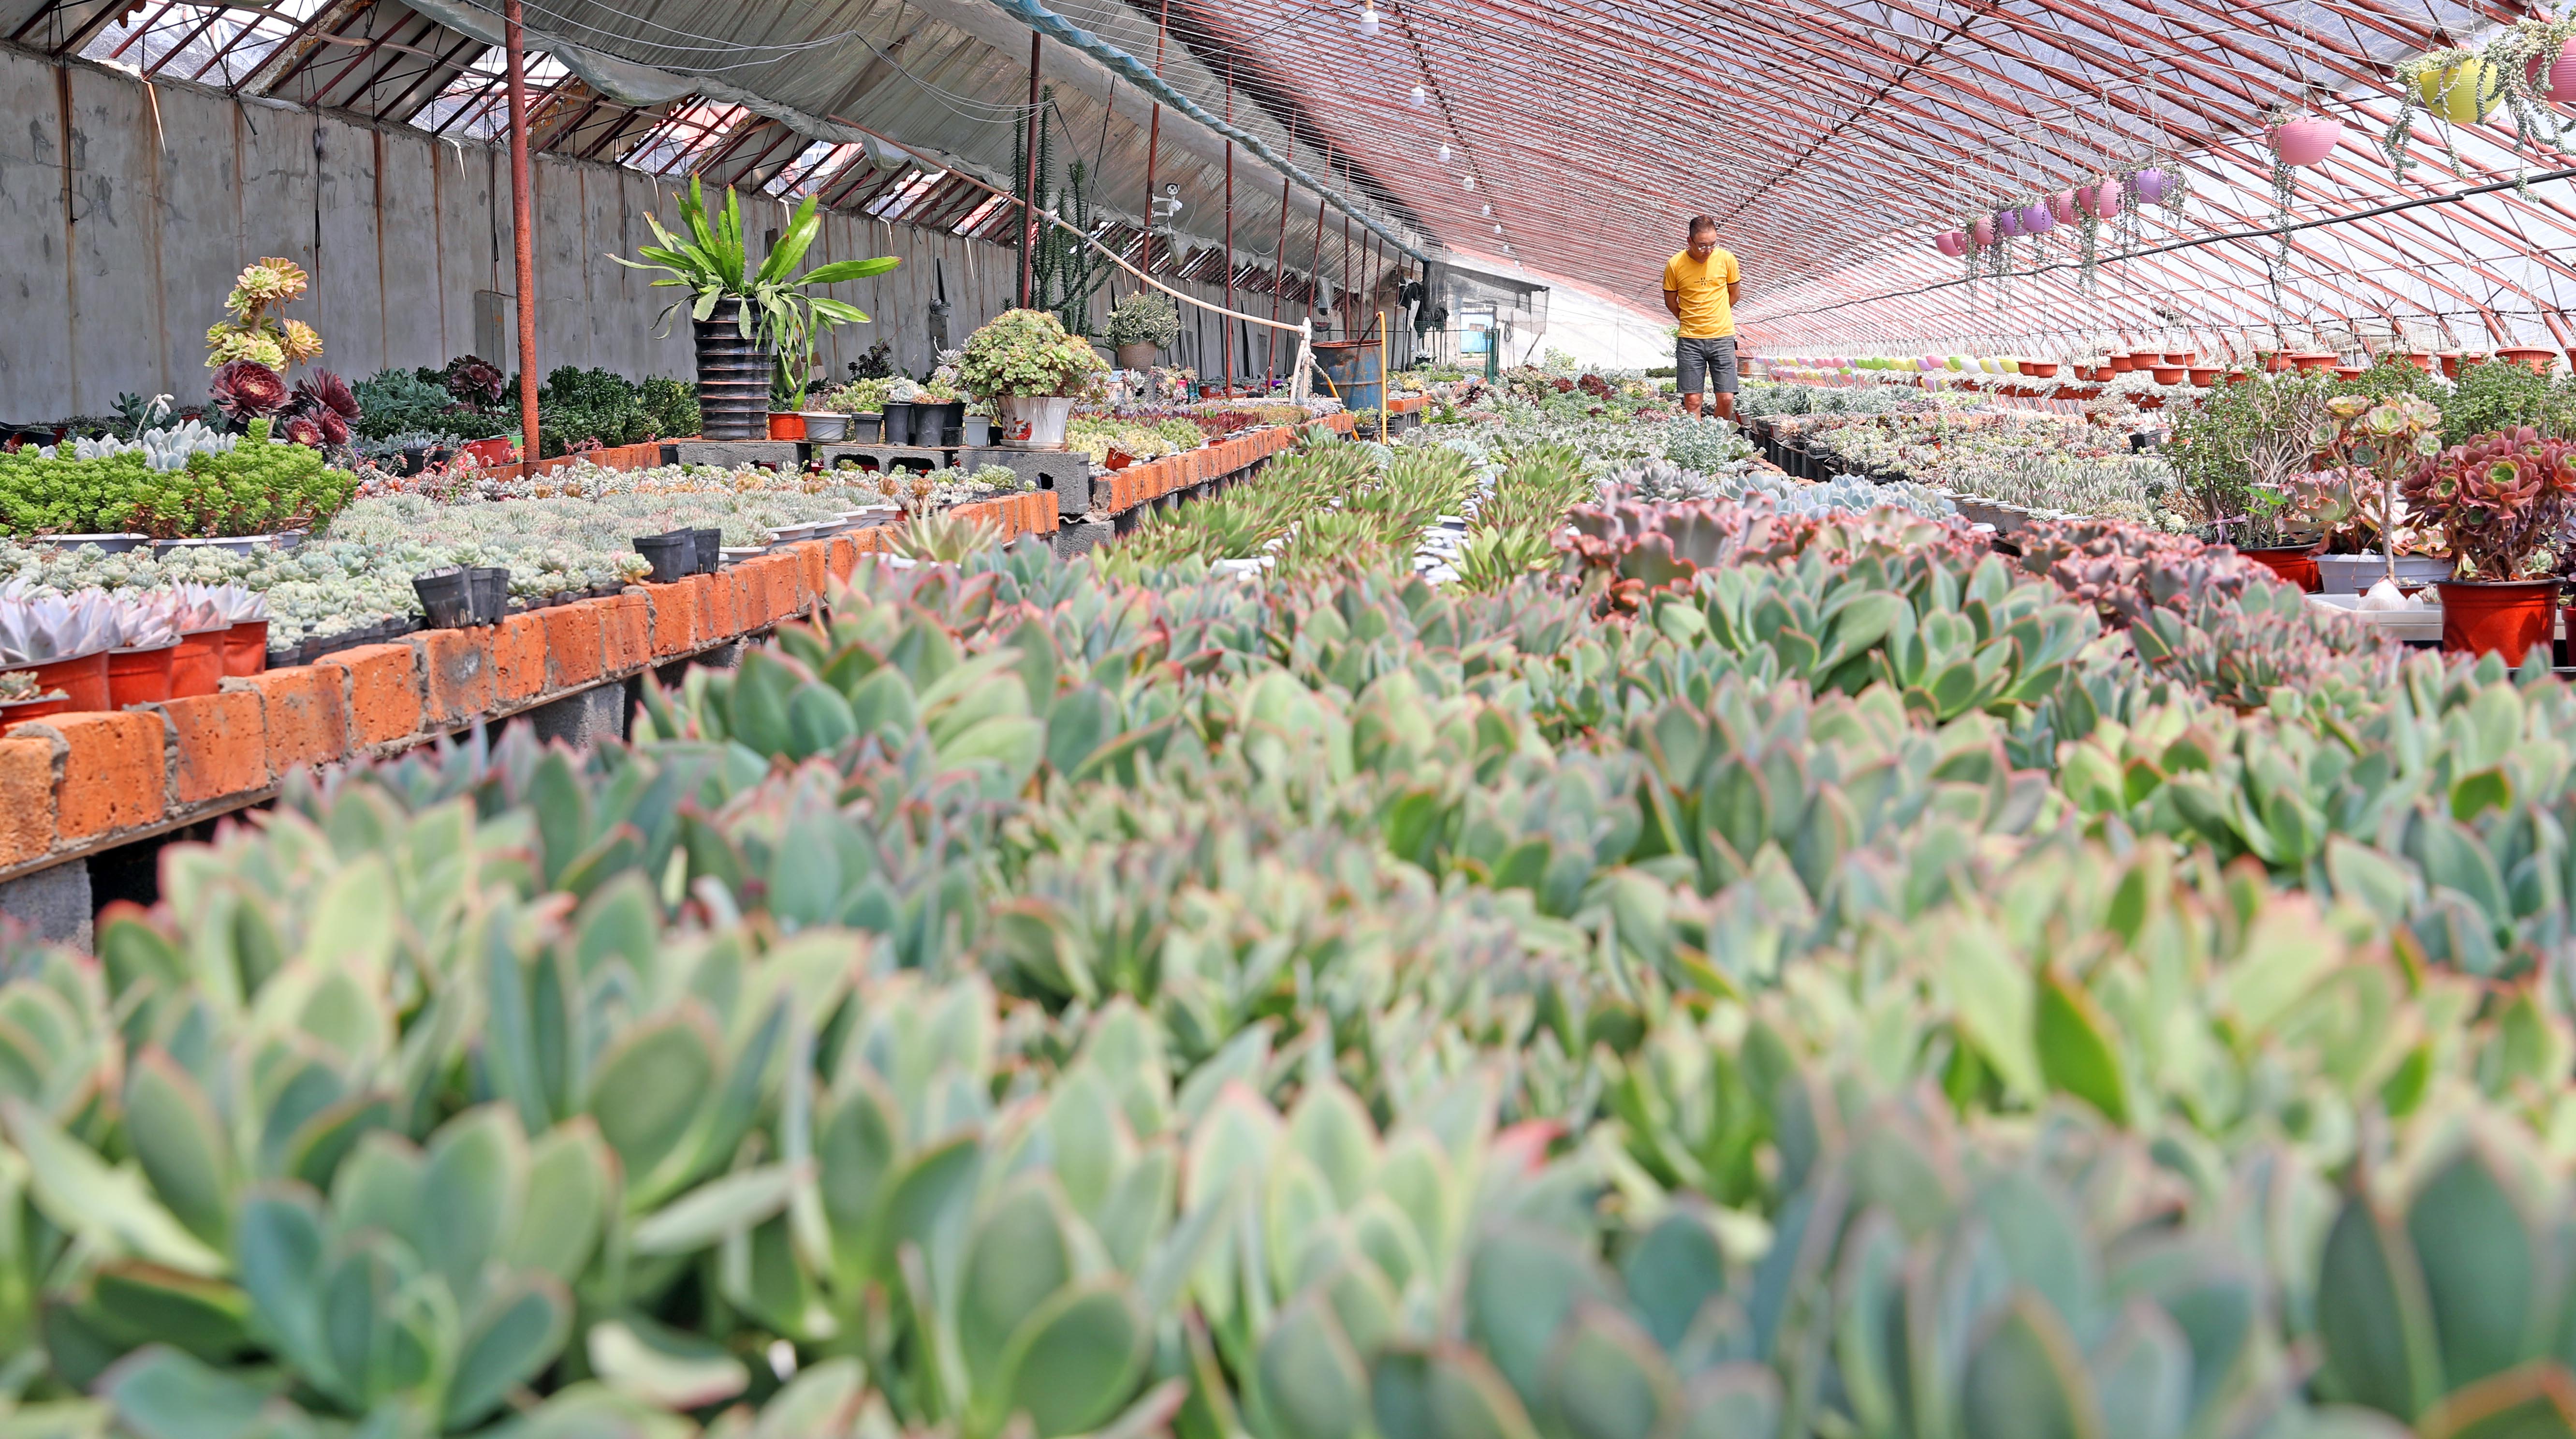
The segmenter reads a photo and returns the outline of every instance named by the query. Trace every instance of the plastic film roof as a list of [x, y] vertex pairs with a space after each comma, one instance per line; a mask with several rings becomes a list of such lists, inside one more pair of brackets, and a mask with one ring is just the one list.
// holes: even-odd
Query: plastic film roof
[[[2418, 116], [2415, 168], [2398, 177], [2373, 142], [2397, 113], [2395, 65], [2440, 45], [2472, 42], [2532, 11], [2443, 0], [2146, 0], [1815, 0], [1787, 7], [1681, 8], [1591, 0], [1037, 0], [1318, 180], [1334, 199], [1408, 245], [1595, 284], [1659, 311], [1658, 272], [1688, 214], [1710, 212], [1745, 267], [1747, 336], [1781, 348], [2031, 348], [2164, 333], [2223, 348], [2282, 329], [2330, 344], [2358, 335], [2426, 346], [2565, 345], [2576, 197], [2563, 177], [2502, 184], [2571, 163], [2547, 138]], [[824, 198], [834, 206], [1004, 239], [1013, 217], [988, 186], [1007, 185], [1026, 99], [1029, 28], [992, 0], [526, 0], [543, 95], [532, 128], [546, 150]], [[124, 0], [0, 0], [0, 29], [21, 43], [459, 134], [497, 130], [495, 0], [282, 0], [263, 7]], [[1109, 239], [1129, 244], [1144, 208], [1151, 101], [1109, 67], [1051, 41], [1042, 60], [1058, 138], [1094, 167]], [[1391, 247], [1334, 211], [1237, 147], [1233, 255], [1239, 282], [1257, 289], [1284, 247], [1290, 270], [1366, 285]], [[2073, 224], [2010, 247], [2010, 276], [1966, 276], [1930, 242], [1966, 216], [2147, 165], [2188, 179], [2188, 197], [2101, 226], [2088, 269]], [[1222, 276], [1224, 140], [1165, 107], [1154, 178], [1181, 186], [1174, 268]], [[2339, 148], [2276, 206], [2265, 129], [2272, 106], [2343, 122]]]

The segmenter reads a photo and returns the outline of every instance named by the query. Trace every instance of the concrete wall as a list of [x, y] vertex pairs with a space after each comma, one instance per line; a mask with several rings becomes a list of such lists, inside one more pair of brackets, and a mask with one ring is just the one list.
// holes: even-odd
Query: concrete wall
[[[0, 392], [0, 420], [34, 422], [110, 411], [119, 392], [169, 393], [185, 404], [205, 393], [204, 335], [240, 267], [268, 254], [291, 257], [314, 276], [310, 294], [288, 310], [324, 337], [323, 365], [355, 380], [385, 368], [439, 365], [501, 337], [502, 350], [484, 357], [515, 365], [515, 325], [506, 302], [484, 301], [488, 322], [478, 343], [477, 292], [515, 295], [506, 159], [502, 152], [167, 81], [148, 86], [125, 71], [0, 48]], [[534, 167], [539, 366], [603, 367], [633, 377], [693, 373], [685, 323], [656, 340], [654, 317], [671, 293], [605, 256], [632, 253], [651, 236], [640, 216], [649, 209], [675, 225], [677, 185], [620, 167], [541, 158]], [[920, 374], [933, 364], [931, 303], [945, 283], [950, 345], [1012, 302], [1017, 280], [1015, 252], [911, 226], [834, 213], [808, 263], [894, 253], [905, 263], [887, 276], [834, 288], [876, 322], [835, 332], [824, 355], [834, 373], [880, 338], [895, 341], [899, 367]], [[1200, 313], [1178, 348], [1178, 361], [1221, 373], [1218, 322]], [[755, 244], [788, 216], [785, 204], [746, 197], [746, 226]], [[1244, 310], [1267, 315], [1267, 298], [1238, 297]], [[1268, 346], [1255, 332], [1254, 367]], [[1184, 287], [1215, 300], [1217, 287]]]

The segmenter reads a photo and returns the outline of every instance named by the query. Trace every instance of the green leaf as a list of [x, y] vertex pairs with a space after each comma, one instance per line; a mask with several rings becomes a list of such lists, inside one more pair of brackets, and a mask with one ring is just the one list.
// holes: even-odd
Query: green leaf
[[1570, 1439], [1656, 1439], [1679, 1406], [1678, 1385], [1661, 1351], [1631, 1320], [1610, 1306], [1589, 1302], [1577, 1308], [1571, 1329], [1564, 1335], [1550, 1361], [1547, 1381], [1548, 1411]]
[[800, 1169], [781, 1164], [758, 1167], [725, 1175], [684, 1194], [635, 1224], [630, 1239], [635, 1252], [646, 1254], [684, 1254], [703, 1249], [728, 1236], [740, 1234], [784, 1210], [793, 1193], [808, 1177]]
[[1006, 1413], [1027, 1413], [1040, 1439], [1085, 1432], [1114, 1415], [1133, 1393], [1143, 1375], [1150, 1339], [1148, 1320], [1122, 1286], [1108, 1279], [1063, 1291], [1027, 1318], [1014, 1337], [1002, 1365]]
[[99, 1385], [99, 1393], [114, 1406], [119, 1422], [139, 1439], [249, 1439], [272, 1396], [229, 1371], [220, 1370], [174, 1350], [151, 1345], [132, 1354], [112, 1368]]
[[593, 1078], [589, 1107], [604, 1139], [618, 1155], [630, 1185], [640, 1183], [677, 1146], [718, 1081], [717, 1041], [709, 1026], [693, 1013], [676, 1013], [640, 1023], [622, 1035], [602, 1058]]
[[1285, 1439], [1348, 1439], [1359, 1433], [1368, 1415], [1368, 1385], [1360, 1361], [1319, 1295], [1310, 1293], [1284, 1311], [1263, 1342], [1257, 1362], [1261, 1401]]
[[2085, 1100], [2115, 1124], [2126, 1124], [2128, 1117], [2125, 1085], [2110, 1035], [2114, 1027], [2088, 992], [2067, 979], [2055, 965], [2044, 968], [2038, 982], [2035, 1041], [2043, 1073], [2051, 1086]]
[[1963, 1432], [1984, 1439], [2099, 1439], [2106, 1435], [2105, 1418], [2082, 1364], [2083, 1356], [2056, 1313], [2031, 1292], [2016, 1292], [2005, 1314], [1970, 1358], [1959, 1389]]
[[194, 1235], [211, 1243], [222, 1243], [229, 1234], [235, 1178], [230, 1150], [223, 1144], [223, 1127], [193, 1077], [156, 1046], [137, 1055], [125, 1086], [126, 1131], [138, 1161], [158, 1197]]
[[67, 1136], [46, 1116], [20, 1099], [0, 1099], [0, 1120], [5, 1120], [7, 1134], [28, 1161], [30, 1191], [47, 1218], [65, 1231], [84, 1236], [111, 1253], [126, 1254], [192, 1275], [222, 1274], [224, 1259], [194, 1236], [179, 1220], [152, 1198], [139, 1173], [110, 1167], [87, 1147]]
[[496, 1292], [465, 1338], [451, 1377], [441, 1415], [451, 1429], [473, 1424], [497, 1409], [512, 1388], [524, 1383], [553, 1363], [569, 1334], [572, 1308], [569, 1298], [551, 1279], [538, 1279], [515, 1289]]
[[2535, 1313], [2535, 1290], [2550, 1251], [2490, 1160], [2473, 1145], [2422, 1181], [2409, 1205], [2404, 1226], [2417, 1260], [2442, 1359], [2443, 1390], [2455, 1391], [2538, 1355], [2544, 1347], [2543, 1317]]
[[2364, 1196], [2349, 1196], [2328, 1233], [2319, 1268], [2316, 1295], [2316, 1324], [2338, 1395], [2410, 1421], [2442, 1392], [2440, 1353], [2421, 1274], [2404, 1232], [2378, 1214]]
[[741, 1393], [749, 1384], [749, 1371], [739, 1359], [703, 1337], [673, 1331], [637, 1315], [595, 1323], [588, 1332], [586, 1350], [593, 1370], [612, 1388], [666, 1409], [685, 1410], [720, 1402]]
[[971, 1378], [986, 1385], [999, 1375], [1008, 1344], [1022, 1320], [1075, 1278], [1076, 1264], [1059, 1207], [1043, 1184], [1025, 1183], [1014, 1186], [978, 1221], [968, 1244], [958, 1303], [958, 1336]]

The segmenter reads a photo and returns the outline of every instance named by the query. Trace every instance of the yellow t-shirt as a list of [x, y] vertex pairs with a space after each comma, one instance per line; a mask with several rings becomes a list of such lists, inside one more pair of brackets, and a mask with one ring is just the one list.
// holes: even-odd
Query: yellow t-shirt
[[1705, 262], [1694, 259], [1686, 249], [1670, 258], [1664, 273], [1663, 289], [1679, 293], [1679, 335], [1684, 338], [1716, 338], [1734, 335], [1727, 285], [1741, 282], [1740, 266], [1734, 254], [1719, 246]]

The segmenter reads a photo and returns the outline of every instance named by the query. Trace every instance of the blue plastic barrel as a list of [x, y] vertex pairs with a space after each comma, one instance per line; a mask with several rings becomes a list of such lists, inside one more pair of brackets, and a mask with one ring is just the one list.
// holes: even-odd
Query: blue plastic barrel
[[1380, 343], [1373, 339], [1317, 342], [1312, 347], [1318, 361], [1332, 382], [1334, 392], [1349, 411], [1383, 409], [1383, 383], [1380, 365]]

